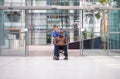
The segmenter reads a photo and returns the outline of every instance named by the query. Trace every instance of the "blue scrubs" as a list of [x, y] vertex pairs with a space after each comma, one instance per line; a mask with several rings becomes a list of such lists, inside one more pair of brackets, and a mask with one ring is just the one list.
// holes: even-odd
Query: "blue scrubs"
[[[51, 35], [52, 35], [53, 38], [58, 37], [59, 37], [60, 33], [55, 31], [56, 30], [53, 30]], [[55, 45], [54, 47], [54, 51], [53, 49], [54, 55], [55, 57]], [[59, 58], [59, 55], [58, 56]]]
[[57, 33], [54, 29], [52, 32], [52, 37], [58, 37], [60, 35], [58, 31]]

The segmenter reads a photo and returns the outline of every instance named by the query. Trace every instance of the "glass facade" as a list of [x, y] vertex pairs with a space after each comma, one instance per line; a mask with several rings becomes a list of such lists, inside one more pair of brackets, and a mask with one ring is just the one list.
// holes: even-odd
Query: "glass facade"
[[[120, 10], [111, 10], [109, 13], [109, 32], [110, 32], [109, 36], [110, 46], [109, 44], [110, 49], [120, 49], [120, 43], [119, 45], [120, 41]], [[112, 2], [113, 3], [112, 6], [116, 8], [120, 8], [120, 3], [119, 5], [120, 1], [120, 0], [117, 0]]]
[[[73, 29], [73, 25], [77, 19], [78, 21], [79, 19], [79, 11], [77, 10], [59, 10], [53, 9], [51, 10], [27, 10], [26, 13], [27, 18], [26, 19], [26, 27], [29, 28], [34, 28], [34, 30], [32, 29], [29, 30], [29, 44], [32, 45], [49, 44], [50, 44], [53, 42], [49, 39], [52, 39], [50, 35], [51, 35], [51, 31], [53, 30], [53, 25], [58, 25], [59, 27], [59, 29], [64, 29], [66, 32], [70, 41], [72, 42], [74, 38], [73, 36], [68, 36], [74, 32], [70, 31]], [[80, 1], [78, 0], [26, 0], [27, 6], [79, 6]], [[41, 34], [40, 33], [44, 34], [41, 36], [40, 36]], [[38, 33], [38, 34], [35, 33], [39, 32]]]
[[[3, 18], [4, 20], [3, 10], [0, 10], [0, 47], [2, 44], [3, 46], [5, 42], [4, 41], [4, 37], [3, 39], [4, 35], [4, 22]], [[4, 2], [5, 1], [0, 1], [0, 5], [2, 5]]]
[[[17, 10], [9, 9], [7, 10], [0, 10], [1, 13], [0, 18], [0, 33], [1, 31], [0, 36], [1, 37], [0, 42], [2, 43], [1, 48], [1, 55], [5, 55], [10, 56], [8, 55], [12, 56], [11, 55], [13, 56], [15, 55], [15, 56], [17, 55], [22, 56], [20, 55], [24, 56], [25, 54], [25, 31], [24, 33], [25, 25], [25, 11], [23, 10]], [[2, 2], [1, 6], [25, 6], [25, 0], [1, 0]]]
[[[82, 41], [82, 45], [81, 43], [82, 49], [120, 49], [120, 43], [119, 45], [120, 39], [120, 32], [119, 34], [120, 28], [119, 29], [120, 25], [119, 23], [120, 19], [120, 11], [118, 10], [109, 10], [85, 9], [81, 10], [73, 9], [66, 10], [53, 8], [48, 10], [48, 9], [39, 10], [37, 9], [24, 9], [22, 10], [9, 8], [11, 9], [2, 10], [1, 8], [0, 13], [0, 43], [2, 51], [1, 50], [1, 55], [27, 55], [29, 51], [30, 47], [35, 46], [45, 45], [49, 45], [53, 44], [52, 38], [51, 36], [51, 32], [53, 29], [53, 25], [58, 25], [60, 30], [63, 29], [65, 33], [65, 34], [68, 39], [70, 43], [75, 42]], [[26, 7], [31, 7], [52, 6], [60, 6], [58, 7], [67, 6], [79, 6], [77, 7], [96, 5], [102, 5], [98, 1], [100, 0], [1, 0], [0, 3], [1, 6], [5, 6]], [[116, 8], [120, 7], [119, 2], [120, 4], [120, 0], [109, 0], [110, 4], [115, 8]], [[23, 52], [15, 54], [17, 49], [17, 52]], [[109, 3], [105, 4], [108, 5], [108, 4]]]

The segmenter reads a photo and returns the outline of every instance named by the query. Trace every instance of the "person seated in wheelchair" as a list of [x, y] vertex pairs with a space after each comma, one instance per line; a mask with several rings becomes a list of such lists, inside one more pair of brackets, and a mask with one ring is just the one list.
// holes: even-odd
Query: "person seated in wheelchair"
[[68, 54], [67, 47], [68, 41], [67, 40], [63, 35], [63, 31], [60, 31], [60, 33], [59, 37], [55, 37], [53, 42], [54, 42], [55, 47], [55, 51], [53, 59], [55, 60], [59, 60], [59, 56], [60, 50], [63, 50], [65, 52], [63, 53], [65, 57], [64, 60], [68, 60]]

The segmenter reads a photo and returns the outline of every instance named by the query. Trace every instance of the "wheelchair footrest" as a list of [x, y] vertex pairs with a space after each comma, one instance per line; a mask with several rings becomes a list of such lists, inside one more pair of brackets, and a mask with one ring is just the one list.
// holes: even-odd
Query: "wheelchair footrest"
[[65, 51], [61, 50], [60, 49], [60, 53], [64, 55], [63, 51], [64, 52]]

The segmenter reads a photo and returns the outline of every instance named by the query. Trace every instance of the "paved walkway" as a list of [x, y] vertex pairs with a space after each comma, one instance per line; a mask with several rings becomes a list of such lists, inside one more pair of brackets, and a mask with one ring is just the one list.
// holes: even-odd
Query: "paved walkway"
[[46, 57], [48, 56], [42, 57], [10, 57], [4, 56], [6, 57], [1, 56], [0, 59], [0, 79], [120, 79], [120, 57], [118, 56], [91, 56], [73, 57], [69, 57], [69, 60], [63, 60], [62, 56], [61, 59], [61, 60], [56, 61], [51, 59], [53, 58], [51, 57]]

